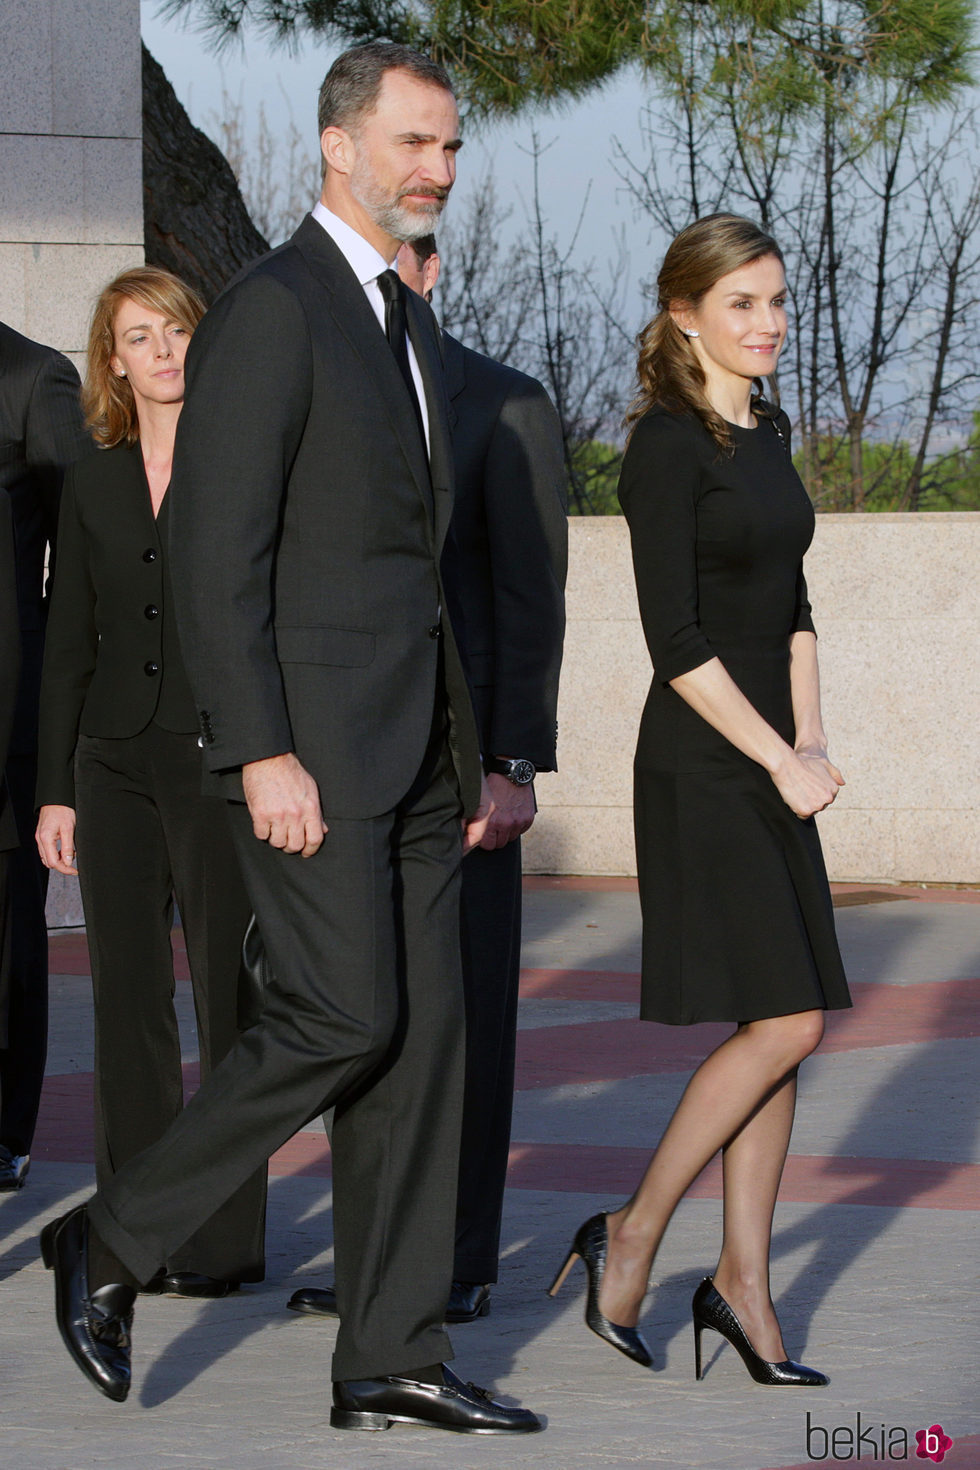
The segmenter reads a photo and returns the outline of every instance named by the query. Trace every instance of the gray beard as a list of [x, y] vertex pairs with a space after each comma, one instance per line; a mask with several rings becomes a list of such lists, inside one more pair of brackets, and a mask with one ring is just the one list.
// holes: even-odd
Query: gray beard
[[409, 207], [383, 194], [367, 169], [355, 168], [350, 181], [351, 192], [379, 228], [392, 238], [401, 242], [413, 242], [432, 232], [445, 204], [446, 200], [435, 197], [422, 209]]

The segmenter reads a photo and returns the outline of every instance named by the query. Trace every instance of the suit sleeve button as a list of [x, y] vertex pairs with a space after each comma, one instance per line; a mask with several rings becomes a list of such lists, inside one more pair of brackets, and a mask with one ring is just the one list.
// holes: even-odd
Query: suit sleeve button
[[145, 619], [152, 620], [158, 617], [159, 613], [159, 608], [153, 604], [148, 604], [144, 610]]
[[152, 547], [148, 547], [142, 554], [142, 560], [146, 563], [151, 563], [156, 561], [158, 554], [156, 549]]
[[435, 624], [429, 627], [428, 632], [429, 637], [436, 640], [440, 635], [441, 630], [439, 624]]
[[159, 673], [159, 664], [153, 660], [149, 660], [144, 665], [144, 673], [149, 677], [153, 677]]

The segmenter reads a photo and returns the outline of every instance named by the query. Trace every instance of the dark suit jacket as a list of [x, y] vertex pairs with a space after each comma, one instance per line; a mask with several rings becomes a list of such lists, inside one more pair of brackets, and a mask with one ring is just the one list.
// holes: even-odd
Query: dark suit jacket
[[11, 506], [6, 496], [0, 494], [0, 853], [18, 846], [17, 831], [3, 772], [13, 719], [20, 662], [20, 645], [15, 587], [15, 570]]
[[558, 416], [542, 385], [531, 377], [474, 352], [444, 332], [443, 345], [455, 463], [456, 495], [451, 537], [443, 557], [443, 571], [452, 605], [460, 608], [468, 670], [475, 691], [484, 753], [529, 759], [541, 770], [555, 770], [556, 712], [564, 626], [563, 592], [567, 565], [567, 524], [562, 441]]
[[66, 475], [58, 531], [59, 551], [46, 638], [40, 704], [37, 803], [74, 806], [73, 756], [79, 733], [109, 738], [133, 737], [154, 720], [166, 729], [189, 733], [197, 729], [196, 711], [179, 652], [165, 556], [169, 493], [155, 520], [139, 444], [89, 451]]
[[20, 753], [32, 752], [36, 741], [36, 703], [45, 615], [44, 560], [48, 545], [54, 546], [63, 469], [81, 453], [86, 443], [80, 406], [78, 375], [70, 361], [55, 350], [29, 340], [0, 321], [0, 486], [10, 498], [13, 517], [18, 612], [24, 651], [20, 692], [10, 750]]
[[417, 772], [429, 738], [438, 681], [444, 680], [449, 695], [452, 744], [465, 802], [472, 809], [479, 787], [478, 745], [473, 717], [441, 586], [439, 559], [452, 511], [451, 452], [436, 324], [425, 302], [407, 292], [409, 330], [425, 386], [431, 431], [431, 474], [404, 381], [361, 285], [328, 234], [308, 216], [288, 243], [253, 265], [218, 299], [195, 332], [186, 361], [187, 393], [177, 433], [171, 507], [172, 566], [182, 644], [197, 698], [208, 767], [220, 773], [292, 749], [318, 782], [325, 817], [369, 817], [392, 809], [406, 792]]

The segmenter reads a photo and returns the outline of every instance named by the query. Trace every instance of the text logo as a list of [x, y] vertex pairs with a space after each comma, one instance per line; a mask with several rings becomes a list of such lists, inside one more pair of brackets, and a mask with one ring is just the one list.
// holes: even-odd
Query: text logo
[[916, 1451], [916, 1458], [932, 1460], [935, 1464], [943, 1461], [947, 1452], [952, 1449], [954, 1442], [943, 1430], [941, 1425], [937, 1423], [926, 1429], [917, 1430], [915, 1436], [918, 1447]]
[[[806, 1452], [808, 1460], [819, 1462], [835, 1461], [908, 1461], [911, 1451], [910, 1434], [905, 1427], [869, 1421], [857, 1411], [853, 1423], [824, 1426], [814, 1421], [812, 1414], [806, 1411]], [[940, 1464], [955, 1444], [938, 1423], [914, 1432], [915, 1446], [914, 1457]]]

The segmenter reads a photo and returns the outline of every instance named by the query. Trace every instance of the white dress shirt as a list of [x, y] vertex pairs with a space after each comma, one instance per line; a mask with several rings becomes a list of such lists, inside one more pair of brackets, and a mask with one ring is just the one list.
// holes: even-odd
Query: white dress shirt
[[[379, 275], [386, 269], [397, 270], [396, 260], [389, 264], [371, 244], [352, 227], [318, 201], [312, 211], [312, 216], [331, 237], [344, 256], [362, 286], [383, 333], [385, 329], [385, 304], [378, 282]], [[430, 450], [429, 418], [423, 381], [410, 336], [406, 334], [409, 364], [415, 386], [424, 428], [426, 449]]]

